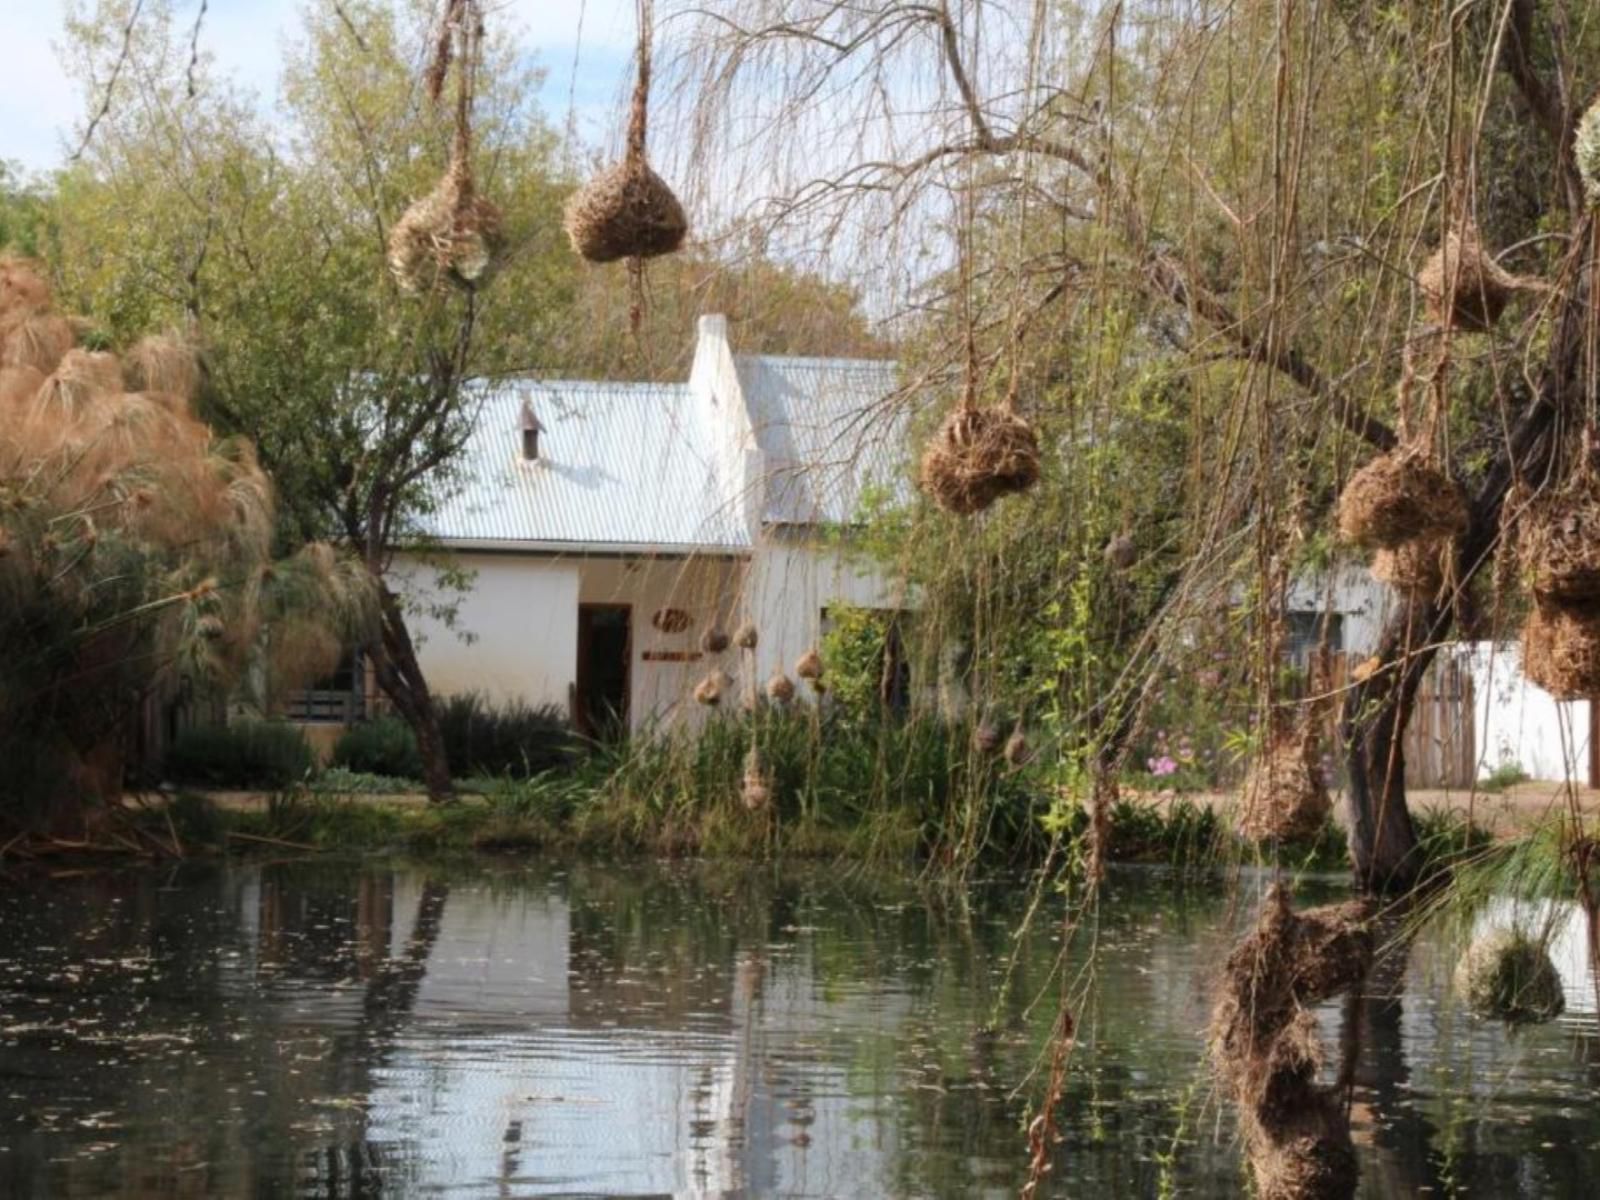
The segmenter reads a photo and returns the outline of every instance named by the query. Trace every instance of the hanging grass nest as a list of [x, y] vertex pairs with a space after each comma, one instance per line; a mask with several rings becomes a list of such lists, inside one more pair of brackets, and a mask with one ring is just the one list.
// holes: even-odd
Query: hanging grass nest
[[1469, 519], [1465, 497], [1455, 482], [1427, 461], [1426, 454], [1419, 446], [1380, 455], [1351, 476], [1340, 495], [1338, 505], [1338, 532], [1344, 541], [1359, 545], [1394, 548], [1418, 539], [1455, 535], [1465, 529]]
[[709, 654], [719, 654], [725, 651], [730, 645], [730, 639], [726, 632], [719, 626], [714, 625], [703, 632], [700, 641], [700, 647], [703, 652]]
[[429, 92], [436, 100], [450, 66], [452, 41], [458, 41], [455, 127], [450, 159], [445, 173], [429, 194], [413, 203], [391, 229], [387, 249], [390, 269], [401, 289], [410, 294], [426, 293], [446, 283], [469, 292], [484, 286], [492, 275], [506, 246], [501, 211], [476, 191], [471, 158], [471, 110], [475, 88], [476, 48], [482, 36], [481, 16], [471, 0], [451, 0], [446, 9], [438, 43], [426, 79]]
[[1450, 323], [1462, 330], [1486, 332], [1497, 323], [1510, 297], [1519, 285], [1517, 278], [1503, 270], [1483, 248], [1475, 229], [1468, 223], [1459, 232], [1451, 232], [1418, 273], [1416, 282], [1423, 293], [1428, 320], [1439, 325]]
[[681, 203], [668, 185], [641, 156], [636, 162], [625, 160], [605, 169], [569, 198], [564, 213], [564, 227], [574, 251], [589, 262], [604, 264], [627, 258], [650, 258], [678, 251], [687, 236], [688, 222]]
[[1006, 741], [1003, 750], [1003, 757], [1008, 766], [1016, 768], [1026, 765], [1031, 760], [1031, 753], [1024, 731], [1019, 727], [1013, 731]]
[[469, 292], [487, 283], [506, 245], [500, 209], [476, 192], [466, 146], [458, 144], [444, 175], [430, 193], [410, 206], [389, 233], [388, 250], [389, 267], [401, 289], [410, 294], [422, 294], [446, 282]]
[[765, 686], [768, 698], [775, 703], [786, 705], [794, 700], [796, 693], [796, 689], [793, 681], [779, 670], [775, 669]]
[[592, 263], [607, 263], [624, 259], [640, 260], [678, 251], [688, 232], [688, 221], [678, 197], [647, 161], [646, 148], [651, 70], [651, 15], [649, 3], [641, 5], [638, 34], [638, 71], [630, 108], [625, 154], [621, 161], [605, 169], [570, 197], [564, 210], [564, 227], [575, 252]]
[[759, 636], [757, 628], [752, 622], [746, 621], [738, 626], [733, 635], [733, 641], [740, 649], [748, 651], [754, 650], [758, 644]]
[[756, 747], [752, 746], [745, 757], [741, 789], [741, 799], [746, 809], [753, 812], [764, 811], [769, 805], [772, 798], [772, 789], [770, 779], [763, 767], [759, 752]]
[[1314, 721], [1307, 715], [1294, 726], [1275, 735], [1263, 753], [1252, 762], [1244, 783], [1238, 833], [1250, 842], [1295, 841], [1316, 836], [1331, 812], [1331, 802], [1321, 766], [1318, 737]]
[[1586, 604], [1600, 599], [1600, 482], [1590, 470], [1581, 470], [1570, 484], [1532, 498], [1518, 519], [1516, 536], [1519, 563], [1532, 591], [1542, 599], [1568, 603]]
[[998, 727], [992, 721], [984, 720], [975, 725], [972, 738], [974, 748], [984, 755], [994, 755], [1002, 749], [1004, 740]]
[[1026, 420], [1007, 406], [973, 407], [970, 398], [948, 416], [923, 453], [920, 476], [923, 489], [942, 510], [958, 515], [969, 515], [985, 509], [1005, 495], [1024, 492], [1037, 482], [1040, 472], [1040, 454], [1036, 432]]
[[699, 682], [694, 689], [693, 696], [697, 703], [709, 707], [715, 707], [721, 704], [725, 685], [725, 677], [721, 671], [712, 671]]
[[1210, 1050], [1218, 1080], [1238, 1108], [1241, 1128], [1258, 1196], [1266, 1200], [1349, 1200], [1357, 1182], [1357, 1165], [1340, 1089], [1317, 1083], [1324, 1055], [1312, 1006], [1359, 985], [1369, 969], [1373, 951], [1369, 909], [1362, 901], [1293, 912], [1288, 888], [1279, 882], [1268, 893], [1255, 929], [1233, 948], [1224, 966], [1211, 1021]]
[[1103, 552], [1105, 561], [1114, 571], [1121, 572], [1126, 571], [1134, 565], [1137, 557], [1136, 543], [1127, 533], [1118, 533], [1108, 540]]
[[803, 653], [797, 661], [794, 668], [796, 676], [815, 684], [823, 678], [823, 662], [819, 653], [813, 648]]
[[1394, 547], [1379, 548], [1369, 568], [1374, 578], [1392, 586], [1405, 595], [1424, 600], [1437, 599], [1445, 585], [1447, 567], [1454, 550], [1452, 539], [1431, 537], [1411, 540]]
[[1536, 601], [1525, 622], [1522, 640], [1523, 670], [1527, 678], [1559, 700], [1572, 700], [1600, 696], [1600, 611], [1579, 609], [1544, 601]]
[[1543, 945], [1513, 928], [1499, 928], [1475, 939], [1456, 969], [1455, 984], [1473, 1011], [1481, 1016], [1516, 1023], [1540, 1023], [1552, 1020], [1564, 1012], [1565, 1000], [1561, 978]]
[[1600, 207], [1600, 98], [1597, 98], [1582, 116], [1576, 128], [1574, 142], [1574, 156], [1585, 188], [1586, 198], [1591, 206]]

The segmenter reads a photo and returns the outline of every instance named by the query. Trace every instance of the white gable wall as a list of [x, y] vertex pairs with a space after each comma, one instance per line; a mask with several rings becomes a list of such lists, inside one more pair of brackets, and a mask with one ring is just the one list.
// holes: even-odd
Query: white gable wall
[[[498, 700], [520, 698], [535, 704], [555, 704], [566, 714], [577, 661], [577, 607], [580, 591], [580, 571], [576, 560], [509, 554], [460, 552], [454, 556], [461, 567], [477, 573], [471, 587], [459, 597], [455, 630], [430, 615], [418, 614], [409, 621], [423, 671], [436, 696], [476, 690]], [[433, 570], [426, 566], [403, 562], [394, 569], [408, 595], [423, 606], [438, 600]], [[461, 634], [473, 635], [471, 642], [463, 641]]]
[[1497, 768], [1515, 764], [1533, 779], [1590, 785], [1589, 762], [1590, 700], [1562, 702], [1528, 681], [1521, 669], [1521, 647], [1515, 643], [1499, 645], [1486, 641], [1465, 646], [1466, 661], [1473, 677], [1475, 732], [1478, 755], [1478, 779], [1488, 778]]

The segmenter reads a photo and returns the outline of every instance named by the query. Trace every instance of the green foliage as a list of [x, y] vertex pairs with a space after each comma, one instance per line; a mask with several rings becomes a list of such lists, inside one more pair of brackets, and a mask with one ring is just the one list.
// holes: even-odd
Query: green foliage
[[315, 756], [301, 729], [283, 721], [242, 720], [225, 725], [191, 727], [179, 734], [167, 752], [164, 765], [165, 775], [175, 783], [216, 788], [275, 790], [300, 782], [314, 773]]
[[418, 792], [419, 786], [416, 779], [399, 777], [356, 771], [343, 766], [330, 766], [319, 774], [309, 784], [310, 791], [319, 795], [342, 796], [404, 795]]
[[336, 742], [331, 758], [331, 765], [356, 773], [412, 780], [421, 779], [422, 764], [415, 734], [405, 722], [391, 716], [381, 716], [352, 726]]
[[501, 776], [524, 778], [570, 764], [578, 746], [563, 712], [556, 705], [534, 706], [521, 699], [495, 702], [478, 693], [464, 693], [438, 701], [439, 722], [451, 773], [456, 778], [475, 776]]
[[1485, 778], [1477, 782], [1477, 789], [1482, 792], [1498, 793], [1527, 781], [1531, 778], [1518, 762], [1508, 761], [1500, 764]]
[[826, 668], [828, 690], [834, 704], [851, 716], [872, 719], [878, 714], [892, 627], [897, 618], [892, 612], [837, 604], [827, 609], [831, 627], [823, 637], [820, 653]]

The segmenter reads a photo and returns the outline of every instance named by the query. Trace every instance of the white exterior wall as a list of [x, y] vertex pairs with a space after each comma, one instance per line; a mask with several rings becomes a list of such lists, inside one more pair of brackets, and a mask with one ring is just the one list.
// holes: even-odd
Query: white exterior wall
[[1590, 701], [1561, 702], [1528, 681], [1522, 673], [1520, 645], [1482, 642], [1465, 647], [1466, 659], [1473, 678], [1475, 734], [1479, 753], [1478, 776], [1482, 780], [1503, 764], [1516, 763], [1533, 779], [1561, 781], [1569, 778], [1578, 784], [1589, 785], [1589, 759]]
[[1344, 650], [1358, 660], [1371, 654], [1377, 646], [1391, 606], [1395, 601], [1393, 592], [1387, 585], [1373, 579], [1365, 564], [1358, 562], [1344, 562], [1326, 573], [1306, 576], [1291, 582], [1286, 600], [1286, 608], [1292, 612], [1332, 612], [1342, 615]]
[[[470, 587], [459, 598], [454, 630], [432, 617], [419, 615], [411, 619], [412, 636], [418, 640], [418, 658], [431, 689], [440, 696], [476, 690], [496, 699], [522, 698], [533, 704], [555, 704], [567, 713], [577, 664], [577, 607], [580, 589], [580, 568], [575, 560], [517, 555], [462, 552], [454, 556], [462, 567], [477, 573]], [[397, 567], [409, 596], [425, 605], [435, 595], [432, 570], [425, 566]]]
[[869, 608], [901, 609], [909, 607], [901, 586], [878, 573], [868, 564], [854, 561], [837, 549], [812, 545], [774, 532], [764, 536], [752, 559], [746, 601], [761, 633], [757, 656], [757, 681], [764, 681], [776, 668], [793, 678], [795, 661], [807, 650], [820, 646], [822, 610], [830, 606], [847, 605]]
[[[730, 635], [742, 617], [736, 601], [745, 564], [738, 560], [594, 559], [583, 561], [577, 603], [630, 605], [630, 727], [636, 732], [653, 726], [667, 728], [686, 722], [695, 724], [704, 718], [704, 710], [692, 700], [692, 688], [718, 665], [732, 678], [739, 674], [739, 653], [733, 648], [718, 656], [702, 656], [693, 661], [672, 662], [646, 657], [659, 652], [700, 655], [700, 636], [715, 623]], [[655, 628], [651, 619], [659, 609], [676, 608], [689, 614], [693, 623], [681, 633], [666, 633]], [[738, 692], [724, 698], [724, 705], [736, 705]], [[574, 627], [577, 619], [575, 605], [571, 617]]]

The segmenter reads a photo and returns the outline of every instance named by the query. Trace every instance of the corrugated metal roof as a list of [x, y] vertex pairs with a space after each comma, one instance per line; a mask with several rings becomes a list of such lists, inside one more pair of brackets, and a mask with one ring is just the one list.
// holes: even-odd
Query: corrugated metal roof
[[898, 369], [893, 361], [767, 356], [737, 356], [735, 362], [751, 420], [767, 468], [763, 519], [779, 523], [849, 522], [859, 516], [861, 496], [867, 488], [884, 488], [905, 500], [910, 482], [906, 470], [906, 406], [890, 401], [898, 384]]
[[[426, 522], [430, 533], [442, 540], [620, 545], [726, 551], [749, 548], [749, 536], [713, 464], [711, 414], [695, 401], [687, 385], [516, 380], [488, 388], [464, 456], [466, 484]], [[542, 427], [537, 461], [523, 460], [520, 413], [526, 400]]]

